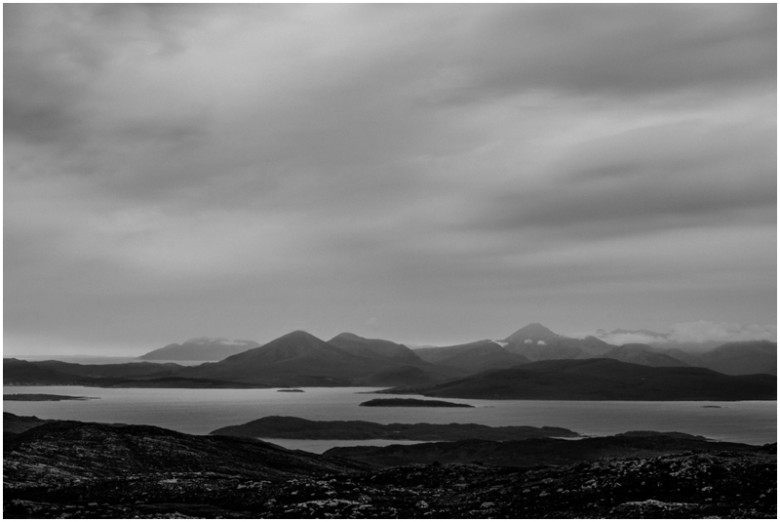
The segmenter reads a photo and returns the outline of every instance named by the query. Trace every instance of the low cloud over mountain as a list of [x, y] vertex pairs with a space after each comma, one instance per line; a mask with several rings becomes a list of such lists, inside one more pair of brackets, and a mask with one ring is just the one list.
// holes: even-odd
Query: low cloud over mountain
[[669, 332], [665, 333], [656, 332], [649, 330], [631, 330], [619, 329], [610, 331], [598, 330], [594, 335], [600, 339], [611, 344], [619, 345], [635, 343], [640, 343], [654, 345], [676, 345], [680, 344], [691, 345], [700, 344], [702, 349], [711, 348], [717, 345], [730, 342], [766, 340], [776, 342], [777, 336], [777, 325], [761, 325], [755, 324], [745, 325], [734, 323], [720, 323], [703, 321], [677, 323], [672, 326]]

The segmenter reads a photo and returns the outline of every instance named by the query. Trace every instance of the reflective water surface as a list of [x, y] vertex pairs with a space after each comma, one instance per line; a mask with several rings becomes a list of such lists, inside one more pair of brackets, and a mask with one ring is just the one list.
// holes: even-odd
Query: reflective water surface
[[[19, 415], [32, 415], [47, 419], [60, 419], [154, 425], [194, 434], [205, 434], [224, 426], [244, 423], [264, 416], [277, 415], [294, 416], [314, 420], [364, 420], [385, 423], [397, 422], [408, 423], [476, 423], [494, 426], [515, 425], [564, 427], [586, 435], [608, 435], [634, 430], [677, 431], [700, 435], [718, 440], [759, 444], [777, 442], [777, 401], [704, 402], [539, 401], [456, 400], [476, 406], [472, 408], [445, 408], [359, 407], [360, 403], [379, 396], [373, 393], [377, 388], [303, 388], [304, 393], [282, 393], [272, 389], [185, 389], [99, 388], [76, 386], [5, 386], [4, 393], [41, 393], [97, 397], [87, 401], [34, 402], [4, 401], [4, 410]], [[396, 441], [292, 441], [272, 439], [273, 443], [311, 451], [323, 451], [336, 445], [408, 443]]]

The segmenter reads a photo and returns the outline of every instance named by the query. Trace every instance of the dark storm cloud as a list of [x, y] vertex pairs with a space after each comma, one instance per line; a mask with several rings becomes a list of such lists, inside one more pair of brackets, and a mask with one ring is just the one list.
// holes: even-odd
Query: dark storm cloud
[[[520, 322], [545, 319], [562, 328], [655, 326], [702, 319], [732, 322], [774, 321], [774, 289], [765, 281], [774, 274], [776, 166], [776, 5], [761, 5], [113, 5], [4, 5], [5, 259], [7, 338], [47, 344], [49, 339], [118, 343], [165, 343], [199, 334], [264, 339], [302, 327], [323, 335], [370, 326], [372, 335], [454, 341], [509, 331]], [[632, 311], [624, 303], [644, 296]]]

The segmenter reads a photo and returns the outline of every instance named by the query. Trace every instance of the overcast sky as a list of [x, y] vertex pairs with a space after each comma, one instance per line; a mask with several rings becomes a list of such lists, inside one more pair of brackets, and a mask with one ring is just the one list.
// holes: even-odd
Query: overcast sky
[[727, 325], [771, 331], [776, 323], [776, 102], [776, 5], [680, 5], [81, 5], [5, 4], [4, 9], [4, 337], [6, 354], [74, 352], [137, 353], [199, 335], [266, 340], [300, 328], [326, 339], [342, 331], [412, 343], [443, 343], [505, 337], [528, 322], [539, 321], [561, 334], [617, 328], [668, 330], [676, 324]]

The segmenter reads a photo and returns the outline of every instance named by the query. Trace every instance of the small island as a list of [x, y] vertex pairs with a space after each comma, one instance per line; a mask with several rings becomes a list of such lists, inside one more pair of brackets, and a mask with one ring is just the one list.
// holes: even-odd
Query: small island
[[278, 389], [277, 392], [292, 392], [303, 393], [304, 391], [305, 390], [294, 388], [292, 389]]
[[406, 399], [395, 398], [390, 399], [374, 399], [361, 403], [360, 406], [373, 407], [460, 407], [473, 408], [474, 406], [462, 403], [458, 403], [436, 400]]
[[95, 399], [98, 397], [74, 396], [50, 394], [4, 394], [3, 400], [8, 401], [53, 401], [76, 400], [90, 400]]

